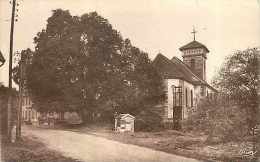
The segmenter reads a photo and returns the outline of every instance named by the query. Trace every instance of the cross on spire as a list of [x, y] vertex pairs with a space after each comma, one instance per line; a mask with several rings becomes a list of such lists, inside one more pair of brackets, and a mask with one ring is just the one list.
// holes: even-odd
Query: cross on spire
[[196, 36], [197, 30], [196, 32], [194, 25], [193, 27], [193, 31], [191, 33], [193, 34], [194, 42], [196, 40]]

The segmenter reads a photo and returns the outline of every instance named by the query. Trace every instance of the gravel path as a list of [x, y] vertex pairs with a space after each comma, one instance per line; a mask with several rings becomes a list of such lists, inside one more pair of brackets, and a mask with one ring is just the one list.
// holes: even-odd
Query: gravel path
[[199, 160], [196, 160], [179, 156], [166, 153], [146, 148], [133, 145], [120, 143], [115, 141], [109, 140], [99, 137], [92, 135], [78, 133], [74, 132], [58, 130], [41, 129], [37, 129], [23, 128], [23, 135], [32, 135], [37, 137], [50, 148], [57, 151], [61, 152], [65, 156], [75, 158], [81, 161], [86, 162], [199, 162]]

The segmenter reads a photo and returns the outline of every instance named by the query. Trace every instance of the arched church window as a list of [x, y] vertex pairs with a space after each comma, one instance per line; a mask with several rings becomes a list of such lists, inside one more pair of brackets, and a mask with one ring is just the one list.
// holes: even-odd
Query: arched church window
[[191, 107], [193, 107], [193, 90], [190, 91], [191, 95]]
[[177, 87], [176, 86], [172, 87], [173, 89], [173, 105], [174, 107], [178, 106], [182, 106], [182, 87]]
[[186, 107], [188, 107], [188, 91], [186, 87], [185, 91], [185, 95], [186, 103]]
[[206, 64], [205, 59], [203, 64], [204, 74], [204, 78], [206, 74]]
[[205, 96], [206, 91], [205, 93], [205, 87], [203, 86], [201, 86], [200, 89], [201, 96]]
[[173, 100], [173, 106], [175, 106], [176, 105], [175, 100], [175, 86], [173, 85], [170, 87], [172, 88]]

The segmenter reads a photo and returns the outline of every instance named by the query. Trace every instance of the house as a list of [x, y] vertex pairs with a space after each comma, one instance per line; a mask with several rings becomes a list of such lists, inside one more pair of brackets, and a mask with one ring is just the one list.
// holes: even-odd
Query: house
[[195, 40], [195, 37], [193, 41], [183, 46], [179, 49], [182, 53], [183, 61], [176, 57], [172, 57], [172, 59], [169, 59], [160, 53], [156, 57], [153, 61], [153, 64], [164, 80], [166, 99], [162, 104], [161, 108], [165, 109], [164, 110], [163, 117], [163, 123], [175, 123], [176, 128], [180, 126], [180, 121], [187, 118], [191, 114], [196, 111], [197, 105], [200, 99], [207, 97], [213, 99], [217, 91], [217, 90], [207, 83], [206, 78], [206, 65], [207, 55], [209, 51], [207, 47], [201, 43]]
[[41, 114], [34, 109], [33, 108], [33, 104], [28, 92], [29, 91], [25, 88], [23, 88], [22, 95], [22, 117], [23, 121], [29, 123], [33, 123], [38, 122], [38, 118], [40, 115]]
[[33, 123], [38, 122], [38, 119], [40, 115], [40, 113], [36, 111], [33, 107], [33, 103], [29, 94], [29, 92], [27, 86], [27, 81], [25, 78], [26, 74], [26, 70], [25, 66], [31, 63], [31, 58], [26, 55], [22, 54], [22, 60], [19, 65], [21, 67], [19, 67], [21, 72], [20, 76], [22, 79], [20, 80], [22, 80], [19, 86], [19, 91], [21, 91], [22, 99], [22, 120], [27, 123]]
[[35, 125], [40, 124], [44, 124], [53, 125], [55, 121], [62, 121], [66, 122], [70, 124], [78, 124], [82, 123], [82, 120], [79, 115], [75, 112], [40, 112], [36, 110], [31, 99], [28, 89], [26, 88], [26, 84], [24, 84], [22, 88], [22, 120], [26, 123]]
[[55, 121], [64, 121], [70, 124], [78, 124], [82, 123], [82, 121], [79, 115], [75, 112], [41, 112], [37, 111], [33, 104], [33, 103], [29, 94], [28, 89], [24, 86], [23, 85], [22, 96], [22, 118], [23, 122], [30, 124], [36, 125], [39, 124], [44, 124], [53, 125]]
[[[22, 54], [22, 58], [20, 63], [19, 66], [21, 72], [20, 76], [22, 79], [21, 83], [19, 85], [19, 91], [21, 92], [22, 100], [22, 104], [21, 102], [22, 108], [22, 118], [23, 122], [30, 124], [37, 124], [43, 122], [40, 120], [45, 119], [63, 119], [63, 114], [61, 113], [52, 112], [48, 113], [42, 113], [36, 110], [36, 109], [32, 101], [32, 99], [29, 91], [27, 86], [26, 71], [26, 65], [28, 65], [32, 63], [32, 57], [29, 56], [31, 55], [30, 52], [32, 51], [26, 50], [25, 53]], [[48, 121], [46, 120], [45, 120], [46, 122]]]

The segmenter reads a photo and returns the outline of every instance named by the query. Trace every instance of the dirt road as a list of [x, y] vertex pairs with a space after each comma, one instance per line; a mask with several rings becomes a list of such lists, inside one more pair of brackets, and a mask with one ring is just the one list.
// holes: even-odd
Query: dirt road
[[57, 151], [61, 152], [65, 156], [71, 157], [79, 160], [85, 162], [200, 162], [198, 160], [191, 159], [154, 150], [133, 145], [120, 143], [115, 141], [108, 140], [103, 138], [92, 135], [84, 134], [68, 131], [56, 130], [42, 129], [38, 129], [24, 128], [23, 135], [32, 135], [38, 138], [50, 148]]

